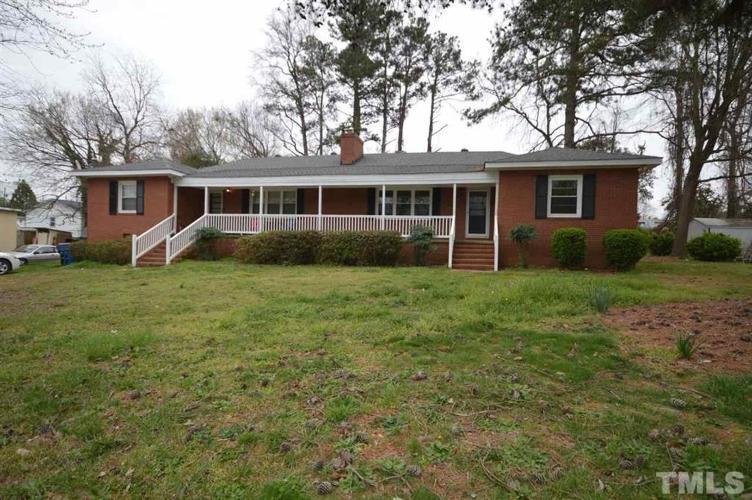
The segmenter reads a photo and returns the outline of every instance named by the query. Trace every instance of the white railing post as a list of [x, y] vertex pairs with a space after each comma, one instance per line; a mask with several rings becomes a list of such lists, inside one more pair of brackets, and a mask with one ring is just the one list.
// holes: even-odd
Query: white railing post
[[260, 186], [259, 212], [259, 232], [263, 232], [265, 227], [264, 220], [264, 187]]
[[323, 214], [322, 205], [322, 197], [323, 199], [322, 192], [322, 187], [320, 184], [318, 187], [318, 209], [317, 226], [317, 230], [320, 231], [322, 230], [322, 212]]
[[[382, 185], [381, 198], [382, 211], [380, 224], [380, 228], [382, 231], [385, 229], [386, 207], [386, 185]], [[394, 205], [394, 199], [393, 201], [393, 207]]]
[[453, 184], [452, 216], [451, 229], [450, 228], [449, 242], [448, 263], [448, 267], [451, 269], [453, 265], [453, 250], [455, 238], [456, 226], [456, 212], [457, 190], [457, 184]]
[[131, 240], [132, 248], [132, 254], [131, 263], [132, 267], [136, 267], [137, 263], [137, 235], [133, 234], [132, 234]]
[[169, 234], [166, 238], [165, 249], [165, 265], [169, 265], [171, 261], [170, 251], [171, 253], [171, 237]]

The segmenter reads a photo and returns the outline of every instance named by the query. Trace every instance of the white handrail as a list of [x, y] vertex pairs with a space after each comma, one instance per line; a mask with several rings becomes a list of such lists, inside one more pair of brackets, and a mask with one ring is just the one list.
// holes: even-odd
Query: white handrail
[[498, 271], [499, 262], [499, 242], [498, 219], [498, 215], [494, 215], [494, 233], [493, 237], [494, 247], [494, 271]]
[[176, 219], [174, 213], [143, 233], [132, 237], [132, 266], [136, 266], [138, 258], [145, 254], [158, 245], [167, 238], [174, 232]]
[[207, 226], [207, 222], [208, 214], [204, 214], [171, 238], [169, 238], [166, 254], [166, 264], [170, 264], [173, 259], [191, 245], [197, 238], [197, 234], [200, 229]]

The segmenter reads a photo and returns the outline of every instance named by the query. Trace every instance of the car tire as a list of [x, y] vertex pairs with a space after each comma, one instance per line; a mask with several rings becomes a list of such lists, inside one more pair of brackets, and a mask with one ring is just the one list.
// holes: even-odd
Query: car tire
[[11, 272], [12, 268], [11, 262], [5, 259], [0, 259], [0, 275], [3, 275], [8, 273]]

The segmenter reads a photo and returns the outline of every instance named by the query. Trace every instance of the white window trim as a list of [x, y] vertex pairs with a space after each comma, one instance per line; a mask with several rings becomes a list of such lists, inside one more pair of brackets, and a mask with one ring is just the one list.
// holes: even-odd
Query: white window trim
[[214, 190], [210, 191], [210, 196], [213, 195], [219, 194], [220, 196], [220, 205], [219, 212], [212, 212], [211, 209], [211, 198], [210, 198], [209, 203], [209, 213], [212, 214], [223, 214], [224, 212], [224, 189], [222, 190]]
[[119, 180], [118, 183], [118, 214], [137, 214], [137, 208], [133, 210], [124, 210], [122, 206], [123, 198], [123, 185], [133, 185], [136, 195], [136, 204], [138, 204], [138, 185], [136, 180]]
[[[400, 186], [398, 187], [387, 187], [386, 192], [392, 191], [391, 205], [392, 207], [392, 216], [396, 216], [397, 198], [397, 191], [411, 191], [410, 211], [410, 215], [402, 215], [398, 217], [410, 217], [415, 216], [415, 191], [428, 191], [429, 195], [429, 209], [427, 215], [418, 215], [418, 217], [422, 217], [433, 216], [432, 210], [433, 208], [433, 187], [424, 186], [410, 187]], [[382, 206], [381, 201], [382, 188], [377, 188], [374, 206], [374, 214], [379, 215]]]
[[[264, 215], [286, 215], [288, 216], [298, 214], [298, 189], [283, 189], [264, 189], [264, 199], [263, 201]], [[278, 213], [272, 214], [269, 213], [268, 209], [269, 193], [271, 192], [280, 192], [280, 202], [279, 204], [280, 208]], [[283, 209], [284, 211], [284, 192], [294, 192], [295, 206], [294, 213], [290, 214], [284, 214]], [[260, 196], [258, 189], [251, 189], [249, 196], [249, 205], [248, 209], [250, 214], [259, 215], [253, 213], [254, 203], [253, 196], [255, 192], [257, 196]]]
[[[548, 175], [547, 210], [547, 218], [582, 218], [583, 185], [583, 175]], [[577, 199], [576, 212], [573, 214], [567, 214], [551, 213], [552, 188], [553, 181], [558, 180], [573, 180], [577, 181]]]

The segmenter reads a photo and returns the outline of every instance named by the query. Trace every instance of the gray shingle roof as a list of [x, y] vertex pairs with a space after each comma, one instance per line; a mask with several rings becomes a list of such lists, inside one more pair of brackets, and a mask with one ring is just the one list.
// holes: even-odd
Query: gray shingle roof
[[643, 160], [652, 161], [656, 160], [661, 161], [660, 157], [617, 152], [615, 153], [567, 148], [549, 148], [544, 150], [532, 152], [520, 155], [511, 155], [493, 159], [493, 163], [541, 162], [599, 161], [616, 160]]
[[485, 162], [501, 157], [514, 156], [509, 153], [500, 151], [488, 152], [455, 152], [366, 154], [353, 165], [341, 165], [339, 155], [296, 157], [276, 157], [240, 160], [216, 166], [199, 169], [191, 177], [252, 177], [285, 176], [348, 175], [451, 173], [483, 171]]
[[121, 171], [125, 170], [132, 171], [162, 170], [167, 169], [176, 171], [185, 174], [191, 174], [197, 171], [196, 169], [168, 159], [156, 159], [146, 161], [126, 164], [92, 167], [89, 171], [105, 172], [112, 171]]

